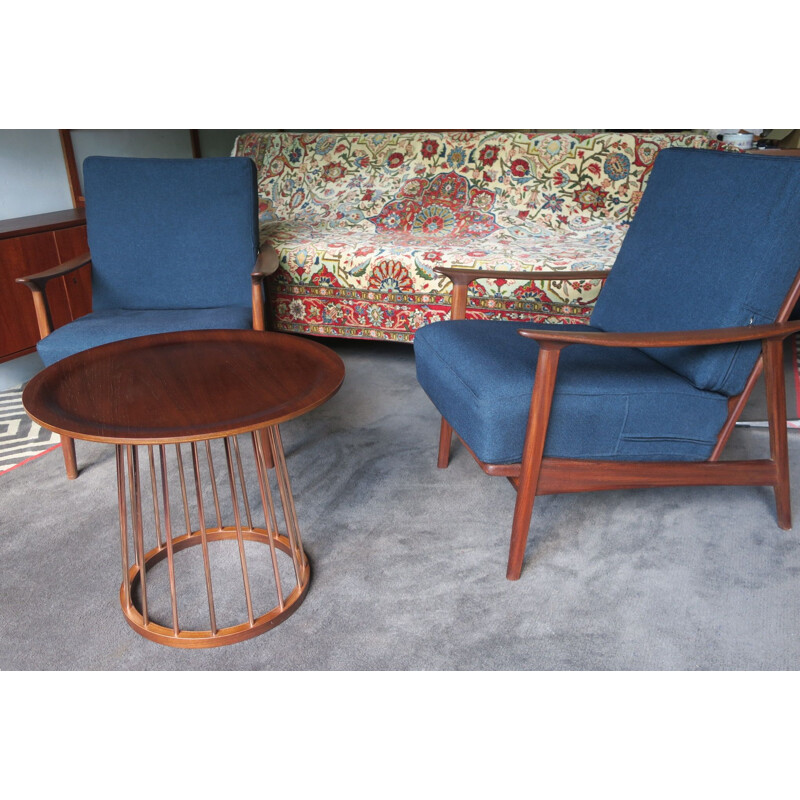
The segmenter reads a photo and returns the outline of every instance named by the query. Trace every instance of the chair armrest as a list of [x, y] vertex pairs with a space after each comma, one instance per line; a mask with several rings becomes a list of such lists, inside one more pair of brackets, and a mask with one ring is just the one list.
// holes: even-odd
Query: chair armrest
[[569, 281], [581, 279], [594, 280], [607, 278], [611, 270], [551, 270], [531, 271], [482, 269], [463, 267], [435, 267], [434, 271], [446, 276], [455, 284], [468, 284], [475, 280], [486, 279], [496, 279], [530, 281], [535, 280], [565, 280]]
[[[782, 370], [783, 340], [787, 337], [800, 332], [800, 320], [763, 325], [687, 331], [641, 333], [637, 332], [627, 333], [580, 331], [580, 326], [564, 326], [569, 331], [520, 329], [517, 333], [540, 343], [526, 438], [526, 453], [529, 440], [538, 447], [538, 458], [542, 455], [561, 351], [570, 344], [587, 344], [611, 347], [655, 347], [710, 346], [758, 340], [762, 340], [762, 356], [765, 373], [769, 413], [771, 451], [774, 446], [774, 432], [785, 425], [784, 375]], [[729, 398], [728, 418], [723, 427], [709, 461], [717, 460], [761, 370], [758, 362], [744, 390], [736, 397]]]
[[453, 290], [451, 304], [451, 319], [464, 319], [466, 311], [467, 291], [469, 284], [476, 280], [485, 279], [490, 280], [494, 279], [532, 281], [561, 280], [565, 281], [582, 280], [604, 280], [611, 270], [559, 270], [525, 271], [493, 270], [462, 267], [435, 267], [434, 271], [449, 278], [453, 284]]
[[63, 276], [78, 269], [91, 261], [91, 256], [88, 252], [47, 270], [30, 275], [16, 278], [16, 282], [26, 285], [33, 291], [44, 291], [46, 284], [50, 279]]
[[35, 311], [40, 338], [43, 338], [53, 331], [53, 325], [46, 294], [46, 285], [50, 279], [64, 276], [82, 267], [91, 262], [91, 253], [85, 253], [47, 270], [30, 275], [16, 278], [16, 282], [27, 286], [32, 292]]
[[274, 273], [277, 269], [279, 264], [278, 253], [271, 245], [266, 245], [259, 253], [255, 266], [251, 275], [254, 281], [262, 279]]
[[563, 326], [570, 329], [563, 331], [522, 329], [518, 331], [522, 336], [551, 345], [585, 344], [610, 347], [634, 347], [638, 348], [659, 347], [706, 346], [760, 340], [770, 340], [783, 339], [800, 331], [800, 321], [763, 325], [689, 331], [632, 333], [623, 333], [588, 331], [579, 331], [580, 326]]
[[270, 245], [265, 245], [259, 252], [255, 266], [251, 273], [252, 289], [253, 330], [266, 330], [266, 319], [265, 315], [266, 297], [264, 286], [264, 280], [278, 269], [279, 259], [277, 251]]

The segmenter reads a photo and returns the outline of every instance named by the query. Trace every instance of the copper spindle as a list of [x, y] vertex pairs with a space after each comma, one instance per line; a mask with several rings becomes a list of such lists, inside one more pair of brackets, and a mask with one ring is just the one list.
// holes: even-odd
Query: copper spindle
[[232, 439], [236, 456], [238, 471], [242, 492], [242, 497], [244, 504], [248, 527], [251, 531], [253, 528], [252, 518], [251, 516], [250, 505], [248, 499], [244, 475], [238, 441], [237, 437], [233, 435]]
[[125, 480], [125, 465], [122, 445], [115, 445], [116, 459], [118, 498], [121, 544], [123, 581], [125, 608], [130, 610], [131, 604], [131, 593], [128, 550], [128, 538], [127, 523], [128, 519]]
[[273, 450], [273, 457], [275, 461], [275, 469], [287, 530], [287, 535], [290, 541], [293, 563], [298, 585], [302, 584], [302, 572], [305, 566], [304, 554], [301, 543], [289, 478], [284, 455], [280, 433], [278, 426], [274, 425], [269, 428], [271, 446]]
[[149, 625], [149, 617], [147, 596], [145, 554], [143, 538], [143, 526], [138, 451], [138, 447], [131, 445], [127, 445], [127, 453], [131, 493], [131, 511], [134, 533], [134, 543], [141, 587], [142, 603], [142, 615], [144, 624]]
[[159, 444], [159, 449], [164, 509], [164, 519], [169, 577], [172, 608], [173, 630], [175, 637], [179, 634], [177, 603], [177, 597], [175, 579], [170, 508], [165, 446]]
[[217, 530], [222, 531], [222, 521], [218, 494], [211, 450], [210, 441], [206, 440], [205, 444], [206, 448], [207, 459], [213, 496], [217, 520]]
[[196, 490], [201, 541], [204, 564], [210, 619], [210, 628], [212, 635], [216, 637], [217, 631], [211, 577], [207, 535], [203, 502], [199, 460], [196, 441], [191, 443], [192, 460]]
[[278, 606], [281, 611], [284, 607], [284, 600], [274, 539], [274, 533], [278, 530], [275, 521], [275, 513], [271, 490], [268, 479], [268, 470], [264, 456], [263, 447], [263, 441], [260, 430], [252, 433], [253, 446], [263, 510], [265, 519], [265, 525], [267, 532], [278, 601]]
[[226, 436], [224, 443], [228, 469], [229, 482], [233, 507], [240, 558], [242, 570], [249, 622], [251, 626], [254, 624], [254, 619], [249, 581], [244, 546], [241, 518], [235, 484], [233, 460], [229, 440]]
[[[126, 445], [125, 449], [127, 462], [128, 492], [128, 497], [132, 499], [134, 494], [133, 481], [133, 471], [131, 467], [131, 445]], [[131, 523], [133, 527], [134, 537], [133, 541], [134, 547], [134, 559], [137, 567], [142, 571], [142, 565], [138, 548], [136, 545], [135, 532], [135, 510], [132, 503], [130, 507]]]
[[160, 515], [158, 507], [158, 494], [153, 449], [153, 445], [148, 445], [148, 452], [151, 480], [151, 486], [154, 517], [157, 541], [158, 549], [162, 549], [164, 545], [161, 532]]
[[187, 535], [191, 535], [192, 531], [188, 503], [184, 469], [180, 442], [175, 444], [180, 482], [186, 529]]

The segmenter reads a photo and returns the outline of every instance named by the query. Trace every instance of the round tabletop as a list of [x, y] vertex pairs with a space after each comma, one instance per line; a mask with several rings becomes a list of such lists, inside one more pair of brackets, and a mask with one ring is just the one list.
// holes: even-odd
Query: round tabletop
[[294, 335], [248, 330], [206, 330], [161, 334], [127, 339], [86, 350], [50, 365], [30, 380], [23, 392], [22, 402], [30, 417], [43, 427], [74, 438], [120, 444], [183, 442], [245, 433], [297, 417], [326, 402], [339, 388], [344, 378], [344, 364], [337, 354], [319, 343]]

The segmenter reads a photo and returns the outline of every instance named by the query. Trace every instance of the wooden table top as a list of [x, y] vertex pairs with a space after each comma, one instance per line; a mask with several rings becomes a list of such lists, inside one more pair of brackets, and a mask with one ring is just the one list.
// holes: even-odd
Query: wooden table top
[[324, 403], [338, 390], [344, 378], [344, 365], [337, 354], [319, 343], [293, 335], [247, 330], [206, 330], [163, 334], [134, 338], [96, 347], [57, 362], [30, 379], [21, 398], [28, 414], [43, 427], [74, 438], [122, 444], [182, 442], [238, 434], [290, 420]]

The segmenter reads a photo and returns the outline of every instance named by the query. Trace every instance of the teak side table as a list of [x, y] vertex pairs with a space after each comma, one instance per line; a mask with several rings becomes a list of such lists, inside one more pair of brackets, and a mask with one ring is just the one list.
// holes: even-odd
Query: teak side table
[[[133, 629], [150, 640], [175, 647], [195, 648], [219, 646], [249, 639], [280, 623], [299, 607], [309, 586], [310, 568], [302, 543], [278, 425], [323, 404], [339, 389], [345, 375], [342, 360], [326, 346], [292, 335], [255, 331], [205, 330], [145, 336], [92, 348], [47, 367], [26, 385], [22, 401], [29, 415], [42, 426], [70, 437], [115, 444], [123, 579], [119, 597], [126, 620]], [[238, 594], [238, 606], [248, 619], [230, 624], [220, 622], [213, 584], [215, 562], [209, 543], [229, 541], [237, 545], [244, 597]], [[196, 579], [204, 584], [208, 602], [208, 629], [182, 626], [176, 569], [181, 551], [194, 546], [202, 548], [202, 575]], [[157, 615], [148, 605], [148, 571], [166, 559], [170, 611]], [[271, 586], [251, 586], [245, 542], [262, 544]], [[244, 458], [237, 436], [249, 434], [255, 468]], [[286, 530], [280, 533], [273, 494], [279, 495]], [[272, 608], [256, 608], [256, 596], [271, 598]], [[146, 551], [146, 539], [156, 545]]]

